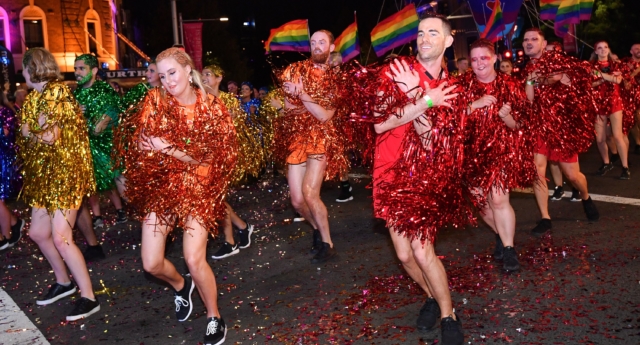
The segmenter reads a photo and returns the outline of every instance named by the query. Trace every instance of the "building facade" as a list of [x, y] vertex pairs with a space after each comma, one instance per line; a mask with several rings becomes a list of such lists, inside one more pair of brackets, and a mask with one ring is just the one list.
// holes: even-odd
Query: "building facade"
[[23, 69], [21, 63], [24, 52], [30, 48], [43, 47], [49, 50], [57, 60], [62, 72], [73, 72], [74, 61], [76, 56], [86, 53], [93, 53], [97, 56], [102, 68], [111, 69], [118, 69], [118, 41], [113, 27], [117, 27], [117, 17], [120, 0], [0, 0], [0, 44], [6, 47], [13, 55], [16, 71]]

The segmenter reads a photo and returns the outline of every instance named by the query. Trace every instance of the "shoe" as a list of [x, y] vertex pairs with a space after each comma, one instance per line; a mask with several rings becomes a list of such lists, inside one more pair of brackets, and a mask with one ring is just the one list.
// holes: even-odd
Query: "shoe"
[[613, 165], [619, 161], [620, 161], [620, 157], [619, 154], [612, 154], [610, 160], [610, 164]]
[[520, 264], [518, 259], [518, 255], [514, 248], [514, 247], [509, 246], [504, 248], [504, 254], [503, 269], [508, 272], [514, 272], [520, 270]]
[[340, 194], [336, 200], [336, 202], [347, 202], [353, 200], [352, 191], [352, 187], [348, 184], [341, 186], [341, 190]]
[[624, 167], [623, 166], [622, 171], [620, 178], [622, 180], [629, 180], [630, 178], [630, 172], [628, 167]]
[[301, 216], [298, 212], [295, 212], [294, 215], [293, 222], [304, 222], [305, 220], [305, 218]]
[[634, 150], [634, 154], [639, 155], [640, 155], [640, 145], [638, 144], [636, 144], [636, 146]]
[[77, 290], [75, 284], [72, 282], [70, 282], [70, 285], [66, 286], [56, 283], [52, 285], [46, 295], [43, 296], [36, 301], [37, 305], [47, 305], [55, 302], [58, 300], [68, 296], [76, 292]]
[[100, 228], [104, 227], [104, 222], [101, 216], [97, 216], [93, 218], [93, 227], [96, 228], [100, 227]]
[[247, 227], [246, 228], [242, 230], [238, 230], [239, 244], [239, 248], [244, 249], [248, 248], [251, 244], [251, 235], [253, 232], [254, 226], [247, 223]]
[[441, 329], [442, 333], [441, 338], [441, 345], [462, 345], [464, 342], [464, 335], [462, 329], [461, 322], [459, 318], [456, 313], [456, 321], [451, 316], [447, 317], [441, 319]]
[[612, 164], [610, 163], [605, 163], [597, 170], [597, 174], [601, 176], [604, 176], [607, 172], [612, 170], [614, 168]]
[[544, 218], [531, 230], [532, 234], [538, 236], [542, 235], [550, 230], [551, 230], [552, 226], [551, 221], [552, 220]]
[[22, 219], [18, 219], [15, 225], [11, 226], [11, 237], [8, 241], [9, 246], [8, 248], [12, 247], [21, 239], [22, 235], [22, 230], [26, 222]]
[[496, 242], [494, 252], [494, 259], [495, 261], [499, 261], [503, 260], [504, 251], [504, 247], [500, 237], [499, 234], [496, 234]]
[[5, 238], [4, 237], [1, 241], [0, 239], [0, 251], [9, 248], [9, 240]]
[[572, 190], [572, 195], [570, 199], [570, 201], [574, 202], [578, 202], [582, 200], [580, 196], [580, 193], [578, 189], [574, 188]]
[[320, 248], [320, 249], [311, 260], [311, 263], [315, 264], [324, 262], [328, 260], [336, 255], [336, 250], [327, 243], [323, 242], [321, 247]]
[[105, 258], [105, 255], [102, 248], [100, 244], [99, 244], [95, 246], [88, 246], [83, 255], [84, 258], [86, 263], [92, 262], [94, 261], [98, 261]]
[[116, 222], [118, 224], [126, 223], [128, 220], [128, 218], [125, 211], [122, 209], [118, 209], [120, 210], [115, 210], [117, 211]]
[[321, 235], [319, 230], [313, 230], [313, 234], [312, 247], [310, 251], [310, 254], [317, 254], [322, 246], [322, 240]]
[[66, 318], [67, 321], [75, 321], [80, 319], [85, 318], [99, 311], [100, 309], [100, 304], [97, 298], [93, 300], [83, 297], [81, 297], [76, 303], [74, 308], [70, 314]]
[[238, 243], [232, 245], [227, 242], [225, 242], [217, 252], [213, 255], [212, 254], [212, 258], [217, 260], [226, 258], [239, 253]]
[[553, 201], [561, 200], [564, 195], [564, 191], [562, 186], [557, 186], [554, 188], [554, 192], [551, 198]]
[[583, 207], [588, 220], [591, 221], [598, 221], [599, 219], [599, 213], [596, 207], [591, 198], [590, 196], [588, 200], [582, 200]]
[[417, 329], [422, 331], [426, 331], [433, 330], [436, 326], [437, 321], [441, 315], [441, 311], [437, 302], [434, 298], [428, 298], [420, 310], [418, 319], [417, 320]]
[[193, 309], [192, 300], [192, 295], [195, 285], [192, 281], [191, 277], [185, 275], [184, 280], [184, 286], [182, 290], [174, 292], [176, 317], [181, 322], [186, 321], [190, 315]]
[[212, 317], [214, 318], [208, 318], [208, 322], [204, 340], [204, 345], [217, 345], [222, 344], [225, 340], [227, 332], [227, 328], [222, 318]]

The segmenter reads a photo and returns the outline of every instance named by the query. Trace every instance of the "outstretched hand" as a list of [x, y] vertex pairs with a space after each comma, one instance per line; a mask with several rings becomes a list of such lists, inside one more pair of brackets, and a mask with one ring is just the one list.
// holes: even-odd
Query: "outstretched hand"
[[410, 68], [406, 61], [399, 61], [398, 59], [394, 59], [394, 62], [390, 64], [390, 71], [385, 72], [385, 74], [388, 78], [393, 80], [398, 86], [401, 91], [406, 93], [420, 85], [420, 77], [416, 71]]
[[295, 96], [299, 96], [305, 92], [304, 90], [303, 81], [302, 77], [300, 76], [296, 82], [292, 81], [287, 81], [283, 84], [285, 92], [286, 92], [291, 95]]
[[425, 91], [425, 95], [430, 97], [433, 103], [433, 106], [440, 106], [451, 107], [451, 104], [447, 101], [453, 98], [457, 97], [458, 93], [450, 93], [457, 87], [456, 85], [450, 86], [445, 88], [448, 82], [444, 82], [432, 89], [431, 89], [428, 83], [429, 82], [425, 82], [423, 87]]

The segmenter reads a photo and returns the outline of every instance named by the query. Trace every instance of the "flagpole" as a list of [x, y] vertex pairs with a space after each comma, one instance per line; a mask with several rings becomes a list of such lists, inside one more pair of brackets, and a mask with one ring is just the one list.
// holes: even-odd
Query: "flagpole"
[[308, 22], [308, 18], [307, 20], [305, 20], [307, 25], [308, 39], [309, 49], [310, 53], [312, 53], [310, 45], [310, 31]]

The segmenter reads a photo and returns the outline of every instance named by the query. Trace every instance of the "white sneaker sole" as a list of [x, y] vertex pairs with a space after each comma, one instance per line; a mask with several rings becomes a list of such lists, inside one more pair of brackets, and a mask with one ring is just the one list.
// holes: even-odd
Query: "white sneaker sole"
[[75, 293], [77, 291], [77, 287], [74, 287], [73, 289], [54, 297], [54, 298], [47, 300], [37, 300], [36, 303], [38, 305], [48, 305], [53, 303], [63, 298]]
[[224, 334], [223, 338], [217, 342], [215, 343], [208, 343], [206, 342], [203, 344], [208, 345], [218, 345], [223, 344], [226, 338], [227, 331], [227, 327], [225, 327]]
[[184, 319], [178, 319], [179, 322], [183, 322], [187, 320], [192, 312], [193, 308], [192, 299], [192, 294], [195, 287], [195, 284], [192, 279], [190, 290], [188, 295], [189, 305], [189, 311], [185, 317]]
[[353, 196], [350, 197], [346, 199], [336, 199], [336, 202], [347, 202], [353, 200]]
[[80, 319], [85, 318], [99, 311], [100, 311], [100, 305], [99, 305], [95, 307], [95, 308], [88, 312], [84, 314], [71, 316], [67, 316], [66, 319], [68, 321], [75, 321]]
[[251, 243], [251, 236], [253, 232], [254, 227], [253, 225], [249, 225], [247, 229], [248, 233], [248, 244], [245, 246], [239, 246], [240, 249], [245, 249], [250, 247]]
[[304, 222], [305, 220], [305, 218], [301, 217], [297, 217], [299, 218], [293, 218], [293, 222]]
[[220, 256], [216, 257], [215, 255], [212, 255], [212, 258], [216, 260], [218, 260], [223, 259], [237, 254], [241, 251], [239, 249], [235, 249], [235, 250], [227, 254]]

